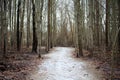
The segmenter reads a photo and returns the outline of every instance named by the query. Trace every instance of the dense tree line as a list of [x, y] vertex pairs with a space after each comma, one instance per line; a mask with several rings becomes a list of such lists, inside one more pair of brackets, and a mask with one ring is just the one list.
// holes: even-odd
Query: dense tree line
[[[112, 51], [111, 56], [113, 63], [114, 65], [114, 63], [118, 64], [120, 55], [119, 53], [120, 51], [120, 0], [66, 0], [63, 4], [63, 1], [57, 0], [0, 0], [0, 46], [1, 54], [4, 58], [8, 50], [9, 51], [10, 51], [14, 50], [21, 51], [22, 47], [31, 48], [31, 51], [36, 53], [40, 50], [38, 49], [42, 46], [45, 46], [47, 51], [56, 46], [69, 46], [76, 47], [77, 55], [77, 57], [83, 56], [83, 49], [87, 50], [91, 52], [90, 56], [98, 55], [102, 58], [108, 55], [104, 54], [108, 51]], [[99, 53], [95, 53], [96, 51], [100, 51]]]

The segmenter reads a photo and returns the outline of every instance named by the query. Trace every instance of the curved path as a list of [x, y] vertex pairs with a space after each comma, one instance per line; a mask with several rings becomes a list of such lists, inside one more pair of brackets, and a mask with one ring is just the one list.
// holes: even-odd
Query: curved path
[[72, 57], [72, 56], [74, 49], [72, 48], [61, 47], [57, 47], [55, 48], [51, 51], [49, 52], [51, 53], [47, 54], [44, 56], [46, 59], [42, 61], [38, 67], [39, 67], [38, 71], [35, 71], [31, 76], [31, 80], [103, 80], [102, 77], [101, 72], [96, 70], [94, 65], [90, 64], [89, 61], [82, 60], [80, 59], [76, 59]]

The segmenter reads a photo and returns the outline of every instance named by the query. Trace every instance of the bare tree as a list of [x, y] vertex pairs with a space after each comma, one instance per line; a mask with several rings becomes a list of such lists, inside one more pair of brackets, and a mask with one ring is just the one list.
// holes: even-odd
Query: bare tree
[[19, 19], [20, 15], [18, 14], [20, 14], [20, 10], [21, 0], [18, 0], [18, 4], [17, 9], [18, 7], [17, 12], [17, 30], [16, 34], [17, 32], [16, 38], [17, 36], [17, 49], [19, 52], [20, 48], [20, 36], [19, 32], [20, 34], [19, 27]]
[[34, 0], [32, 0], [32, 7], [33, 13], [32, 11], [33, 24], [33, 39], [32, 48], [32, 52], [33, 52], [37, 53], [37, 49], [38, 43], [36, 31], [36, 27], [35, 24], [36, 26], [35, 17], [35, 4]]
[[78, 46], [79, 52], [77, 53], [77, 57], [83, 56], [82, 45], [82, 41], [81, 38], [82, 40], [81, 33], [82, 35], [81, 31], [81, 27], [80, 29], [81, 22], [82, 23], [80, 19], [81, 19], [81, 12], [80, 14], [81, 10], [80, 7], [81, 9], [80, 4], [80, 0], [74, 0], [74, 5], [75, 13], [75, 17], [77, 30], [78, 35], [77, 33], [78, 37], [77, 35], [78, 41]]
[[30, 44], [30, 21], [31, 9], [30, 0], [27, 0], [27, 48], [29, 48]]
[[108, 48], [108, 29], [109, 31], [108, 26], [109, 12], [109, 0], [106, 0], [106, 51]]
[[19, 37], [20, 41], [19, 40], [20, 44], [19, 42], [20, 45], [20, 50], [21, 48], [22, 42], [23, 32], [24, 24], [24, 20], [25, 8], [25, 1], [27, 0], [23, 0], [23, 6], [22, 11], [21, 18], [20, 31], [20, 39]]
[[48, 40], [47, 47], [47, 51], [51, 50], [50, 49], [51, 41], [50, 42], [51, 38], [51, 26], [50, 21], [51, 23], [50, 15], [51, 17], [50, 11], [51, 13], [50, 9], [51, 11], [51, 0], [48, 0]]
[[4, 12], [3, 17], [3, 25], [4, 29], [3, 27], [4, 33], [4, 42], [3, 53], [3, 57], [7, 56], [6, 55], [7, 47], [7, 18], [6, 20], [7, 16], [6, 17], [7, 9], [7, 3], [9, 3], [5, 0], [4, 1], [3, 5], [4, 3], [3, 10], [3, 14]]

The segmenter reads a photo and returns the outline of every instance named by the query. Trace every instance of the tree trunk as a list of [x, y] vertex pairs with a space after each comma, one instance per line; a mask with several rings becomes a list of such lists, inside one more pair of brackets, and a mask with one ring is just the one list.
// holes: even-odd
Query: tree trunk
[[50, 28], [51, 30], [50, 26], [51, 28], [50, 21], [51, 23], [50, 19], [51, 21], [50, 17], [51, 15], [50, 14], [51, 10], [50, 12], [51, 7], [50, 9], [51, 5], [51, 0], [48, 0], [48, 40], [47, 47], [47, 51], [51, 50], [50, 49], [50, 44], [51, 40], [50, 42], [51, 38], [50, 40], [51, 36], [51, 33]]
[[97, 45], [99, 48], [100, 44], [100, 43], [99, 39], [100, 41], [99, 37], [100, 39], [99, 35], [100, 37], [99, 32], [99, 26], [100, 28], [99, 23], [99, 15], [100, 17], [99, 12], [99, 2], [97, 0], [95, 1], [96, 5], [96, 33]]
[[54, 3], [53, 5], [53, 0], [50, 0], [50, 48], [54, 47], [53, 46], [53, 39], [52, 41], [53, 35], [53, 7]]
[[10, 40], [10, 44], [9, 44], [11, 48], [12, 46], [12, 9], [11, 11], [12, 7], [12, 0], [10, 0], [9, 3], [9, 21], [10, 33], [10, 37], [9, 35]]
[[17, 14], [17, 51], [20, 51], [20, 41], [19, 28], [19, 16], [20, 18], [19, 14], [20, 10], [21, 0], [18, 0], [18, 5], [17, 9], [18, 7]]
[[4, 4], [3, 2], [4, 6], [3, 14], [4, 12], [3, 16], [4, 14], [3, 19], [3, 25], [4, 29], [3, 27], [4, 31], [4, 39], [3, 37], [4, 41], [3, 54], [3, 58], [5, 58], [7, 49], [7, 20], [6, 16], [7, 10], [7, 2], [8, 1], [4, 0]]
[[17, 44], [16, 40], [17, 41], [16, 33], [17, 35], [16, 31], [17, 33], [16, 29], [17, 31], [16, 20], [16, 8], [17, 4], [16, 6], [16, 0], [14, 0], [14, 15], [13, 13], [14, 17], [14, 35], [13, 33], [14, 37], [13, 35], [14, 39], [13, 37], [14, 41], [13, 39], [14, 43], [13, 41], [14, 45], [14, 48], [16, 48], [16, 42]]
[[20, 43], [20, 48], [21, 50], [22, 42], [23, 31], [24, 23], [24, 18], [25, 6], [25, 0], [23, 2], [23, 7], [21, 19], [20, 32], [20, 36], [19, 40], [20, 38], [19, 43], [20, 41], [19, 45]]
[[1, 51], [2, 49], [2, 1], [0, 0], [0, 46], [1, 44], [0, 49]]
[[108, 7], [109, 2], [108, 4], [109, 0], [106, 0], [106, 30], [105, 28], [106, 32], [106, 35], [105, 33], [106, 37], [106, 50], [108, 50], [108, 29], [109, 31], [108, 26], [108, 22], [109, 12], [108, 14], [109, 10], [108, 12], [109, 5]]
[[82, 40], [80, 39], [82, 39], [81, 35], [82, 33], [81, 28], [80, 28], [82, 23], [81, 18], [82, 17], [80, 11], [81, 13], [80, 4], [80, 0], [75, 0], [74, 3], [75, 9], [76, 13], [75, 11], [76, 17], [75, 15], [76, 21], [77, 32], [78, 36], [77, 35], [78, 39], [78, 48], [79, 50], [77, 54], [77, 57], [83, 56], [82, 45]]
[[118, 0], [118, 5], [119, 9], [118, 7], [119, 10], [118, 17], [119, 15], [118, 19], [118, 23], [119, 21], [118, 26], [119, 31], [118, 34], [118, 52], [116, 56], [117, 56], [117, 57], [116, 61], [118, 65], [120, 64], [119, 60], [120, 62], [120, 0]]
[[40, 47], [42, 44], [42, 15], [44, 3], [44, 0], [41, 0], [40, 13], [40, 37], [41, 35], [40, 39], [41, 37], [40, 42]]
[[53, 35], [51, 36], [55, 37], [51, 39], [53, 39], [53, 46], [57, 45], [56, 44], [56, 6], [57, 8], [56, 4], [56, 0], [54, 0], [53, 3], [54, 7], [53, 8], [53, 34], [52, 32]]
[[33, 39], [32, 48], [32, 52], [33, 52], [37, 53], [37, 49], [38, 43], [36, 31], [35, 20], [35, 4], [34, 0], [32, 0], [32, 5], [33, 9], [32, 7], [33, 11], [32, 15], [33, 19]]
[[29, 48], [30, 44], [30, 38], [31, 40], [30, 35], [30, 19], [31, 9], [30, 5], [31, 7], [30, 2], [30, 0], [27, 0], [27, 48]]

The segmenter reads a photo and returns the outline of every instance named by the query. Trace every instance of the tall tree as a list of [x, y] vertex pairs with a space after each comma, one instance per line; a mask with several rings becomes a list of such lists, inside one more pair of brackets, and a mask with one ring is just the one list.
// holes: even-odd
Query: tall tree
[[30, 21], [31, 9], [30, 0], [27, 0], [27, 48], [29, 48], [30, 44]]
[[17, 49], [19, 52], [20, 48], [20, 36], [19, 32], [20, 34], [19, 27], [19, 19], [20, 15], [18, 14], [20, 14], [20, 10], [21, 0], [18, 0], [18, 4], [17, 9], [18, 7], [17, 12], [17, 30], [16, 34], [17, 32], [16, 38], [17, 36]]
[[39, 0], [41, 1], [40, 4], [41, 2], [40, 9], [40, 37], [41, 35], [40, 39], [41, 37], [40, 42], [40, 47], [42, 43], [42, 20], [43, 14], [42, 16], [44, 4], [44, 0]]
[[10, 0], [9, 3], [8, 7], [9, 5], [9, 10], [8, 8], [9, 12], [9, 24], [10, 30], [10, 34], [9, 39], [10, 37], [10, 44], [12, 48], [12, 0]]
[[32, 12], [33, 24], [32, 22], [33, 26], [33, 39], [32, 48], [32, 52], [38, 53], [37, 52], [38, 41], [37, 37], [36, 30], [36, 26], [35, 22], [36, 24], [35, 19], [35, 2], [36, 1], [32, 0], [32, 8], [33, 12]]
[[16, 7], [17, 9], [16, 5], [17, 6], [16, 2], [18, 1], [14, 0], [13, 3], [14, 3], [13, 7], [14, 5], [14, 14], [13, 12], [14, 18], [14, 24], [13, 22], [14, 26], [14, 29], [13, 34], [14, 32], [13, 37], [14, 41], [13, 39], [14, 47], [15, 48], [16, 47], [17, 39], [16, 35], [17, 33], [17, 23], [16, 18], [17, 20], [16, 15], [17, 17], [16, 12]]
[[3, 37], [4, 41], [3, 53], [3, 57], [7, 56], [6, 55], [7, 45], [7, 17], [6, 19], [7, 15], [6, 17], [7, 11], [7, 2], [8, 4], [7, 0], [4, 0], [4, 1], [3, 5], [4, 3], [3, 10], [3, 25], [4, 29], [3, 27], [4, 33], [4, 39]]
[[22, 13], [21, 19], [20, 30], [20, 37], [19, 35], [20, 39], [19, 37], [20, 41], [19, 40], [20, 44], [19, 42], [20, 45], [20, 49], [21, 49], [22, 41], [23, 32], [24, 24], [24, 16], [25, 12], [24, 14], [25, 10], [25, 1], [27, 0], [23, 0], [23, 4]]
[[106, 32], [106, 35], [105, 33], [106, 37], [106, 51], [108, 48], [108, 29], [109, 31], [108, 26], [109, 13], [109, 0], [106, 0], [106, 30], [105, 28]]
[[120, 0], [118, 0], [118, 11], [119, 9], [118, 16], [118, 30], [119, 28], [118, 37], [118, 41], [117, 39], [118, 43], [118, 51], [116, 55], [116, 59], [117, 57], [116, 62], [118, 66], [120, 64], [119, 60], [120, 62]]
[[81, 33], [82, 35], [81, 26], [82, 22], [81, 21], [81, 16], [82, 18], [81, 14], [81, 10], [80, 7], [81, 9], [80, 4], [80, 0], [74, 0], [74, 5], [75, 13], [75, 17], [77, 30], [77, 33], [78, 37], [77, 35], [78, 41], [78, 46], [79, 52], [77, 53], [77, 57], [83, 56], [82, 45], [82, 41], [81, 38], [82, 40]]
[[51, 19], [50, 15], [51, 17], [50, 11], [51, 13], [51, 0], [48, 0], [48, 40], [47, 47], [47, 51], [49, 51], [51, 42], [51, 26], [50, 21], [51, 23]]
[[100, 44], [100, 38], [99, 40], [100, 36], [100, 31], [99, 28], [100, 30], [99, 26], [100, 28], [99, 23], [100, 19], [99, 21], [100, 16], [99, 7], [99, 1], [97, 0], [95, 0], [96, 10], [96, 37], [97, 43], [96, 44], [99, 48]]
[[52, 37], [53, 41], [52, 39], [53, 43], [53, 46], [57, 45], [56, 44], [56, 6], [57, 8], [56, 3], [57, 5], [56, 0], [53, 0], [53, 6], [54, 4], [53, 9], [53, 31], [52, 35], [53, 39]]

